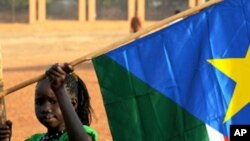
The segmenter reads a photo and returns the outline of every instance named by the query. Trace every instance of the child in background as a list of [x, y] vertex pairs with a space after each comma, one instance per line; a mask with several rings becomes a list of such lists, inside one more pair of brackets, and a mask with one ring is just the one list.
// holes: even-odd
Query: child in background
[[137, 32], [142, 28], [142, 24], [141, 21], [137, 15], [137, 14], [131, 19], [130, 28], [131, 33], [133, 33]]
[[[89, 127], [91, 120], [91, 112], [90, 101], [89, 97], [88, 92], [84, 83], [73, 71], [72, 65], [64, 64], [65, 65], [54, 64], [46, 73], [46, 78], [38, 82], [36, 87], [35, 94], [35, 111], [37, 119], [47, 128], [47, 133], [41, 133], [35, 134], [30, 137], [25, 141], [97, 141], [97, 133], [93, 129]], [[11, 124], [7, 123], [0, 126], [0, 141], [11, 137]]]

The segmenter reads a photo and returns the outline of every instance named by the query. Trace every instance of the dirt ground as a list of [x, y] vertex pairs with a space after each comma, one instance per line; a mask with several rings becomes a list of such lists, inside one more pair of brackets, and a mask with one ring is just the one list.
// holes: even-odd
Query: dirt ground
[[[32, 25], [24, 24], [0, 24], [0, 44], [2, 49], [3, 71], [3, 76], [4, 88], [8, 88], [24, 81], [42, 74], [50, 65], [57, 62], [61, 63], [65, 62], [69, 62], [78, 58], [89, 52], [99, 49], [129, 35], [129, 23], [125, 22], [108, 22], [108, 21], [88, 23], [82, 23], [66, 21], [49, 21], [45, 23], [36, 23]], [[7, 114], [7, 118], [13, 121], [13, 141], [22, 141], [34, 133], [47, 131], [45, 129], [37, 120], [34, 113], [34, 89], [35, 85], [34, 84], [17, 91], [5, 97], [6, 108]], [[76, 71], [85, 82], [90, 93], [92, 106], [94, 111], [93, 121], [91, 126], [98, 131], [100, 141], [112, 141], [107, 119], [98, 83], [91, 61], [80, 64], [80, 65], [75, 68]], [[147, 23], [143, 26], [147, 26], [153, 23]]]

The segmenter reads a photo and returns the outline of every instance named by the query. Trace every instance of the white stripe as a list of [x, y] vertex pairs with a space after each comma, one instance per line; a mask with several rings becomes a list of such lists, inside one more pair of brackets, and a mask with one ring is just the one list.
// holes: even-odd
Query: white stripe
[[206, 126], [209, 138], [209, 141], [225, 141], [224, 138], [223, 134], [222, 134], [210, 126], [206, 124]]

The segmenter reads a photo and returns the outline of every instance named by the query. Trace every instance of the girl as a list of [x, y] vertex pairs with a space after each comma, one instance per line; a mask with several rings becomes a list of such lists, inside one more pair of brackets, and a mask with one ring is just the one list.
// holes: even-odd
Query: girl
[[[88, 92], [85, 85], [81, 79], [77, 75], [73, 73], [73, 69], [70, 65], [66, 64], [62, 65], [54, 64], [46, 73], [46, 78], [38, 82], [36, 87], [35, 94], [35, 111], [37, 119], [47, 128], [47, 133], [39, 133], [32, 136], [25, 141], [97, 141], [97, 133], [93, 129], [89, 127], [91, 119], [91, 109], [90, 105]], [[3, 124], [0, 128], [0, 137], [2, 136], [10, 139], [11, 131], [7, 132], [12, 129], [10, 128], [7, 123], [4, 127]]]

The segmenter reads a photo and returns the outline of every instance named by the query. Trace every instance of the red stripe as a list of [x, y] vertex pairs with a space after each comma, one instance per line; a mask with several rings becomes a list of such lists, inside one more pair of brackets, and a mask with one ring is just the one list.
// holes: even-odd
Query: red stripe
[[229, 141], [229, 140], [225, 135], [224, 138], [225, 141]]

